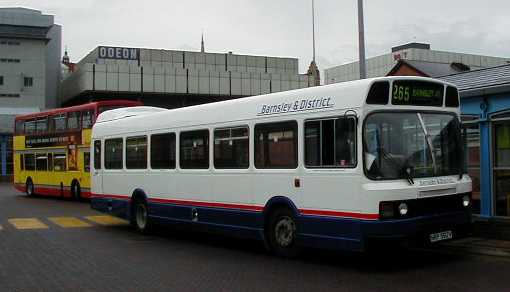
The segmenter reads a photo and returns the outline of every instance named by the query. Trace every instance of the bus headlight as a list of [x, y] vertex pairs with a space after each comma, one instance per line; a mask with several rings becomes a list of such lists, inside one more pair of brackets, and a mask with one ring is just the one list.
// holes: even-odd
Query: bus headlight
[[408, 207], [406, 203], [403, 202], [399, 204], [398, 209], [401, 216], [403, 216], [407, 215], [408, 211]]
[[470, 197], [468, 195], [464, 195], [462, 199], [462, 203], [464, 207], [468, 207], [470, 204]]

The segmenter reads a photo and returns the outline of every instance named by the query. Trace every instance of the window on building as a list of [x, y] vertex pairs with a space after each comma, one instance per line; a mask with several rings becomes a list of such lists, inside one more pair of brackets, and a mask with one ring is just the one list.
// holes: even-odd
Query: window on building
[[47, 155], [45, 154], [37, 154], [36, 157], [36, 170], [39, 171], [47, 171], [48, 169], [48, 162]]
[[151, 169], [175, 169], [176, 165], [176, 137], [175, 133], [166, 133], [162, 134], [156, 134], [151, 136], [151, 152]]
[[36, 170], [35, 169], [35, 155], [33, 154], [25, 154], [24, 157], [24, 162], [25, 170], [30, 171]]
[[184, 169], [205, 169], [209, 168], [209, 130], [196, 130], [198, 131], [182, 132], [180, 135], [180, 167]]
[[97, 169], [101, 169], [101, 142], [100, 140], [96, 140], [95, 142], [94, 140], [94, 168]]
[[218, 129], [214, 131], [214, 167], [220, 169], [230, 168], [239, 169], [249, 168], [249, 127], [237, 127], [235, 128]]
[[24, 87], [32, 87], [33, 85], [33, 77], [24, 77]]
[[80, 112], [70, 112], [69, 114], [68, 112], [67, 123], [67, 128], [71, 130], [80, 128]]
[[84, 170], [85, 172], [89, 172], [90, 170], [90, 152], [85, 152], [83, 153], [83, 157], [84, 161], [83, 159]]
[[356, 142], [356, 127], [354, 118], [342, 118], [332, 119], [324, 119], [305, 122], [305, 166], [310, 167], [354, 167], [356, 164]]
[[116, 138], [114, 139], [109, 139], [105, 140], [105, 169], [123, 169], [123, 138]]
[[147, 169], [147, 136], [141, 136], [139, 137], [132, 137], [126, 138], [126, 169]]
[[83, 111], [82, 114], [82, 127], [85, 128], [92, 128], [93, 120], [93, 111]]
[[56, 171], [66, 171], [66, 155], [64, 154], [54, 154], [53, 159], [53, 170]]
[[297, 145], [298, 129], [296, 121], [290, 121], [288, 122], [257, 124], [255, 127], [255, 167], [260, 168], [273, 168], [290, 169], [297, 168], [298, 162], [298, 150]]

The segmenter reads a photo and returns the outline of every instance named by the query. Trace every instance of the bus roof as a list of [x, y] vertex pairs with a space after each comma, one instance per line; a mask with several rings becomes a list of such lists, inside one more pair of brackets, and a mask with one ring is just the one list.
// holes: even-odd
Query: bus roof
[[[377, 81], [408, 80], [421, 80], [455, 86], [440, 80], [422, 77], [396, 76], [367, 79], [288, 91], [205, 104], [157, 112], [149, 114], [145, 113], [141, 116], [125, 113], [126, 119], [114, 119], [107, 116], [113, 114], [120, 116], [122, 109], [106, 112], [99, 117], [94, 127], [94, 136], [106, 136], [112, 134], [141, 131], [148, 129], [153, 130], [178, 127], [186, 127], [212, 124], [222, 122], [232, 122], [264, 117], [269, 117], [289, 115], [305, 112], [335, 110], [337, 111], [359, 109], [366, 105], [365, 99], [372, 84]], [[450, 107], [450, 111], [455, 110]]]
[[139, 106], [143, 105], [142, 102], [130, 100], [106, 100], [104, 101], [100, 101], [92, 102], [75, 106], [60, 108], [58, 108], [40, 112], [16, 116], [15, 120], [25, 120], [30, 119], [52, 115], [70, 112], [77, 111], [81, 111], [89, 109], [92, 109], [103, 106], [113, 106], [118, 105], [135, 106]]

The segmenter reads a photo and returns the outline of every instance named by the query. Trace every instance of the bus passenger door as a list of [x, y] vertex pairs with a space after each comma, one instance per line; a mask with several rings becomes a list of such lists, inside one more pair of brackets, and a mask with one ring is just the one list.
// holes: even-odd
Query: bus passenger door
[[102, 163], [102, 145], [101, 140], [95, 140], [93, 146], [93, 154], [91, 158], [92, 159], [91, 176], [91, 194], [103, 194], [103, 186]]

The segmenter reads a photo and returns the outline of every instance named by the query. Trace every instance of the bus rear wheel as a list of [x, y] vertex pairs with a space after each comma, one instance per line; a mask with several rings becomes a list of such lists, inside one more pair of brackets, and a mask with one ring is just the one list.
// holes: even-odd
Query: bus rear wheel
[[148, 207], [146, 201], [142, 199], [137, 199], [139, 200], [135, 200], [133, 211], [133, 217], [132, 222], [135, 227], [139, 232], [143, 234], [147, 234], [151, 231], [152, 227], [148, 214]]
[[300, 251], [296, 243], [297, 227], [296, 221], [293, 212], [287, 208], [280, 208], [271, 213], [268, 224], [266, 228], [266, 239], [270, 250], [277, 256], [288, 258], [296, 257]]
[[27, 179], [26, 184], [26, 192], [27, 196], [33, 196], [34, 194], [34, 186], [32, 181], [29, 177], [29, 179]]

